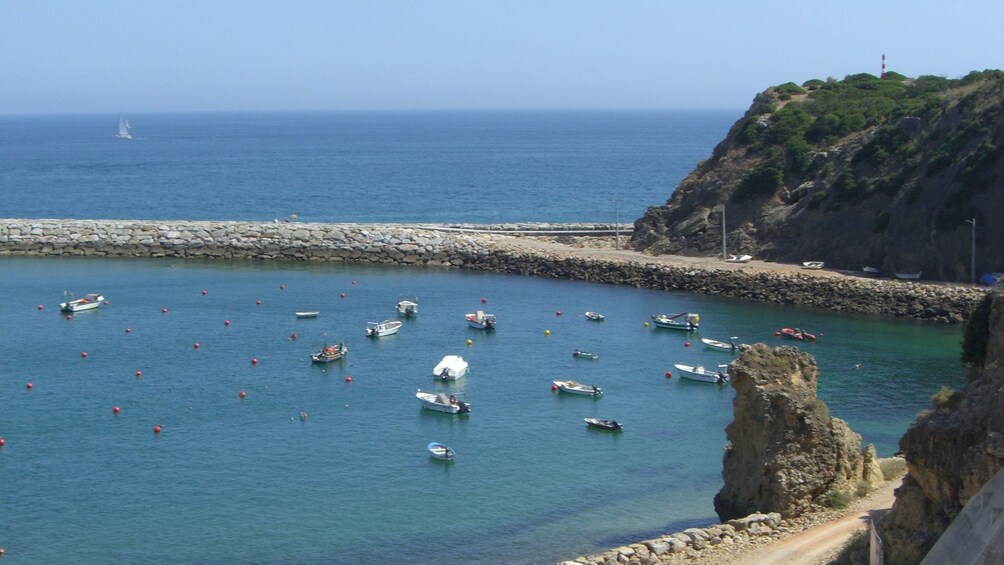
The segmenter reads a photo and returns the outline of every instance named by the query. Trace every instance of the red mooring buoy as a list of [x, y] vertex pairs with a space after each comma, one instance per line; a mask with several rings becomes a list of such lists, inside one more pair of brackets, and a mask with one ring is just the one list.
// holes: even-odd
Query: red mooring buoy
[[557, 311], [556, 312], [556, 316], [561, 316], [562, 314], [563, 313], [559, 310]]
[[33, 383], [29, 382], [27, 383], [26, 384], [26, 389], [30, 390], [33, 389]]
[[168, 309], [166, 308], [162, 308], [161, 310], [162, 314], [166, 314], [168, 311]]
[[487, 302], [487, 298], [483, 297], [481, 299], [481, 303], [484, 304], [488, 303]]
[[669, 379], [670, 378], [672, 377], [672, 373], [670, 371], [666, 371], [665, 374], [665, 378]]
[[207, 290], [203, 289], [201, 292], [202, 295], [206, 295], [207, 294]]
[[346, 296], [346, 294], [344, 293], [340, 293], [340, 298], [343, 298], [343, 300]]
[[258, 300], [256, 300], [256, 305], [261, 305], [261, 303], [262, 303], [260, 299]]
[[40, 303], [37, 307], [37, 308], [39, 311], [43, 310], [44, 306], [41, 304]]
[[553, 385], [552, 383], [551, 390], [553, 391], [557, 391], [558, 389], [557, 385]]
[[138, 378], [142, 376], [142, 371], [138, 370], [136, 371], [135, 372], [135, 376]]
[[70, 320], [72, 319], [72, 315], [68, 314], [65, 316], [66, 320]]
[[351, 383], [353, 380], [351, 376], [346, 376], [345, 378], [345, 382], [347, 383]]
[[153, 428], [153, 432], [156, 434], [157, 434], [161, 433], [162, 429], [163, 428], [159, 425], [155, 425]]
[[200, 347], [200, 343], [197, 342], [193, 344], [193, 348], [195, 349], [199, 349]]
[[114, 406], [112, 410], [114, 414], [119, 414], [120, 412], [120, 407], [118, 406]]
[[86, 358], [88, 357], [88, 353], [85, 351], [83, 353], [82, 351], [80, 355], [82, 358]]
[[131, 332], [131, 328], [128, 327], [124, 330], [126, 334], [132, 333]]
[[280, 290], [284, 290], [286, 288], [284, 284], [280, 284], [279, 287]]
[[256, 365], [258, 363], [258, 359], [256, 358], [252, 358], [251, 360], [251, 364]]
[[229, 326], [231, 324], [230, 320], [225, 320], [224, 323], [225, 326]]
[[4, 438], [0, 437], [0, 447], [3, 447], [5, 445], [5, 441]]
[[685, 341], [684, 344], [685, 347], [690, 347], [690, 343], [689, 341]]
[[246, 398], [246, 392], [242, 390], [243, 391], [240, 391], [238, 396], [242, 399]]

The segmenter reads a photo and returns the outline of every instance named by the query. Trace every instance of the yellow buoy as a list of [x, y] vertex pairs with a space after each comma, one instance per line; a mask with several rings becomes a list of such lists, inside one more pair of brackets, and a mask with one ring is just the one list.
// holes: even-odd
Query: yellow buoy
[[545, 336], [549, 336], [551, 332], [549, 331], [551, 330], [545, 330], [544, 333]]
[[467, 339], [465, 344], [469, 346], [472, 345], [472, 341], [471, 339]]
[[649, 327], [649, 323], [648, 322], [644, 322], [643, 325], [645, 327]]

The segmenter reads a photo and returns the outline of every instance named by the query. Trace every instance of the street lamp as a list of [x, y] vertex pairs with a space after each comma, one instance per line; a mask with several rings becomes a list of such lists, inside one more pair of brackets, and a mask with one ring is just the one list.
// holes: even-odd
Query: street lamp
[[971, 281], [974, 285], [976, 281], [975, 273], [976, 275], [976, 229], [977, 221], [975, 217], [965, 220], [966, 223], [970, 223], [972, 225], [971, 234]]
[[721, 204], [716, 206], [714, 210], [721, 212], [722, 243], [722, 250], [723, 260], [727, 260], [726, 235], [725, 212], [725, 204]]

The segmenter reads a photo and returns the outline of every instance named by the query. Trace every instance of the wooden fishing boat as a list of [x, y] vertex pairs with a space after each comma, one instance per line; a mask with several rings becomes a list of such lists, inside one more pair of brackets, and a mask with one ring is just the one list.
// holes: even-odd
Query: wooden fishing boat
[[320, 351], [311, 354], [311, 360], [315, 363], [328, 363], [340, 360], [348, 353], [348, 348], [343, 342], [336, 342], [335, 344], [324, 346]]

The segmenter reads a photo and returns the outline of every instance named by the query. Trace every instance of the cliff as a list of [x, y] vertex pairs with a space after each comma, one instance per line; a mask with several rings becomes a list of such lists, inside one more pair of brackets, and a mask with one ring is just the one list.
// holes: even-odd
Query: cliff
[[996, 286], [973, 314], [967, 327], [962, 357], [967, 365], [967, 384], [962, 392], [943, 390], [932, 398], [932, 409], [921, 414], [899, 441], [905, 455], [908, 472], [903, 484], [896, 492], [896, 502], [879, 527], [889, 563], [917, 563], [922, 559], [966, 503], [1004, 464], [1004, 330], [1004, 290]]
[[830, 416], [826, 405], [816, 398], [818, 371], [813, 357], [793, 347], [782, 346], [772, 350], [763, 343], [742, 350], [740, 357], [728, 369], [736, 395], [734, 401], [734, 420], [726, 429], [728, 441], [723, 462], [724, 486], [714, 499], [715, 510], [723, 522], [755, 512], [778, 512], [785, 518], [795, 517], [827, 503], [827, 498], [839, 493], [854, 493], [863, 481], [882, 481], [872, 445], [862, 451], [860, 435], [852, 431], [844, 421]]
[[984, 70], [956, 80], [927, 76], [911, 79], [890, 72], [884, 80], [863, 73], [840, 80], [811, 80], [799, 86], [789, 82], [761, 93], [710, 156], [682, 181], [665, 205], [651, 208], [636, 223], [631, 245], [650, 254], [714, 255], [721, 252], [723, 213], [729, 251], [777, 262], [825, 261], [828, 267], [856, 269], [866, 266], [880, 268], [883, 274], [922, 271], [925, 279], [969, 282], [973, 226], [966, 221], [976, 218], [976, 274], [1000, 270], [1004, 263], [1004, 247], [997, 245], [1004, 235], [1004, 216], [995, 213], [1004, 203], [1004, 72]]

